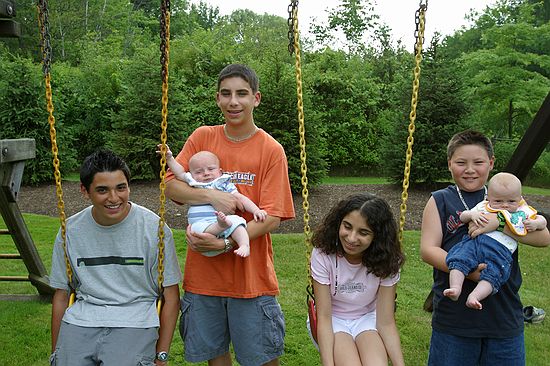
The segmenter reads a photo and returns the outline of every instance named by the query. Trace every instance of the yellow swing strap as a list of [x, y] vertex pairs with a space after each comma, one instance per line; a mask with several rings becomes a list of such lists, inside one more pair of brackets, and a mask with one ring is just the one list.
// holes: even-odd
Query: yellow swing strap
[[56, 186], [57, 205], [60, 222], [62, 242], [63, 246], [67, 277], [70, 290], [69, 301], [69, 306], [73, 305], [75, 298], [75, 293], [72, 280], [72, 271], [67, 253], [66, 234], [66, 218], [60, 170], [60, 161], [58, 157], [58, 148], [56, 138], [55, 118], [53, 112], [54, 111], [52, 93], [50, 67], [51, 69], [51, 62], [52, 50], [50, 42], [49, 23], [47, 0], [39, 0], [37, 5], [38, 15], [38, 23], [40, 30], [40, 43], [42, 55], [43, 72], [45, 83], [46, 107], [47, 105], [49, 129], [51, 144], [51, 150], [53, 159], [54, 175]]
[[161, 5], [160, 30], [161, 46], [161, 56], [162, 96], [162, 102], [161, 141], [160, 182], [159, 187], [160, 191], [159, 202], [158, 248], [158, 278], [159, 298], [157, 302], [157, 311], [160, 316], [163, 300], [164, 264], [164, 238], [165, 234], [164, 230], [165, 224], [165, 203], [166, 199], [165, 192], [166, 185], [165, 180], [166, 173], [167, 131], [168, 105], [168, 79], [169, 73], [168, 69], [169, 65], [170, 33], [170, 0], [162, 0]]
[[298, 21], [298, 0], [292, 0], [288, 8], [288, 12], [289, 16], [288, 20], [289, 32], [288, 30], [289, 45], [288, 47], [289, 53], [295, 55], [295, 71], [297, 91], [297, 102], [299, 129], [299, 137], [300, 149], [302, 196], [303, 200], [302, 204], [303, 210], [304, 234], [304, 241], [305, 245], [307, 262], [308, 284], [306, 289], [308, 296], [308, 301], [313, 298], [313, 293], [311, 271], [309, 264], [310, 262], [311, 232], [309, 222], [308, 182], [307, 173], [307, 168], [305, 130], [302, 83], [301, 60]]
[[413, 135], [415, 130], [416, 111], [417, 107], [420, 76], [420, 66], [422, 58], [422, 47], [424, 39], [425, 21], [425, 13], [427, 9], [428, 1], [421, 0], [420, 3], [419, 8], [416, 12], [415, 17], [416, 28], [415, 33], [416, 42], [415, 43], [415, 61], [413, 85], [411, 103], [410, 122], [408, 128], [409, 134], [407, 140], [406, 160], [404, 170], [404, 177], [402, 185], [402, 202], [400, 207], [399, 233], [398, 237], [401, 244], [403, 243], [403, 234], [405, 223], [405, 218], [407, 207], [409, 180], [412, 156], [412, 149], [414, 141]]

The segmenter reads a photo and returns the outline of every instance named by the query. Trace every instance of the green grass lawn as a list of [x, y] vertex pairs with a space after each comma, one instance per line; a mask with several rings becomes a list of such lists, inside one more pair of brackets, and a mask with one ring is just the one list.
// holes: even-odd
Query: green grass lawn
[[[338, 184], [342, 185], [351, 184], [390, 184], [389, 178], [379, 177], [344, 177], [327, 177], [323, 179], [322, 184]], [[523, 185], [522, 190], [523, 194], [528, 195], [543, 195], [550, 196], [550, 188], [545, 188], [524, 186]]]
[[[280, 284], [281, 293], [279, 300], [285, 314], [287, 328], [285, 342], [285, 353], [281, 360], [281, 365], [319, 365], [318, 355], [309, 338], [305, 325], [307, 313], [305, 303], [305, 288], [307, 284], [307, 263], [306, 248], [301, 234], [278, 234], [273, 236], [276, 268]], [[398, 289], [398, 305], [396, 314], [406, 365], [426, 365], [430, 334], [430, 315], [422, 310], [422, 305], [431, 285], [431, 268], [420, 260], [418, 247], [420, 235], [415, 231], [407, 231], [404, 246], [407, 257]], [[35, 366], [47, 364], [50, 348], [50, 304], [33, 301], [22, 302], [1, 301], [0, 309], [0, 366]], [[521, 266], [524, 280], [521, 292], [523, 302], [550, 310], [550, 254], [549, 250], [521, 246], [520, 251]], [[550, 323], [547, 319], [543, 324], [526, 326], [525, 339], [527, 354], [527, 366], [547, 365], [550, 358]], [[46, 268], [50, 268], [52, 244], [59, 224], [58, 219], [35, 215], [24, 216]], [[27, 283], [0, 282], [0, 293], [36, 294], [34, 288]], [[183, 348], [180, 336], [175, 334], [171, 351], [171, 365], [188, 365], [183, 360]], [[0, 275], [15, 274], [26, 274], [24, 265], [2, 260]], [[8, 236], [0, 236], [0, 253], [16, 252], [15, 247]], [[185, 254], [183, 230], [176, 230], [175, 236], [181, 263]]]

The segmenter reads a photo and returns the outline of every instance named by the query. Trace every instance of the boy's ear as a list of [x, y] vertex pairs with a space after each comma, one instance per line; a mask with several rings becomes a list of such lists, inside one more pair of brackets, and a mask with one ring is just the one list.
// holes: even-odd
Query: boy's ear
[[258, 90], [258, 92], [256, 92], [254, 96], [255, 98], [254, 107], [258, 107], [259, 103], [260, 105], [261, 98], [261, 94]]
[[495, 159], [496, 159], [494, 155], [490, 160], [490, 169], [491, 171], [494, 167]]
[[89, 195], [84, 185], [84, 184], [81, 183], [80, 186], [80, 190], [84, 197], [87, 198], [89, 197]]

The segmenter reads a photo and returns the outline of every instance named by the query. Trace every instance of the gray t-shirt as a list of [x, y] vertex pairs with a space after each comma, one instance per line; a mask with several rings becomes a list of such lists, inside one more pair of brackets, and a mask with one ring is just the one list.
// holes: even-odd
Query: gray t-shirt
[[[146, 208], [131, 202], [131, 208], [127, 217], [120, 223], [109, 226], [102, 226], [96, 223], [92, 216], [92, 205], [67, 219], [66, 241], [76, 290], [76, 301], [64, 314], [63, 321], [79, 326], [90, 327], [121, 327], [140, 328], [159, 327], [159, 320], [156, 309], [156, 302], [158, 295], [158, 216]], [[165, 225], [164, 278], [164, 288], [181, 282], [182, 278], [176, 255], [174, 242], [171, 230]], [[57, 289], [69, 290], [61, 236], [59, 231], [53, 250], [50, 285]]]

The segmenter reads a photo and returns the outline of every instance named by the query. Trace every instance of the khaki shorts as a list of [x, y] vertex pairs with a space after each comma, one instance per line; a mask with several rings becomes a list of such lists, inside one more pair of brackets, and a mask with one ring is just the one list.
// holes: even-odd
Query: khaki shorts
[[153, 366], [156, 353], [156, 344], [158, 337], [158, 328], [126, 328], [80, 327], [62, 321], [55, 350], [50, 357], [50, 366], [94, 366], [98, 364], [109, 366]]

